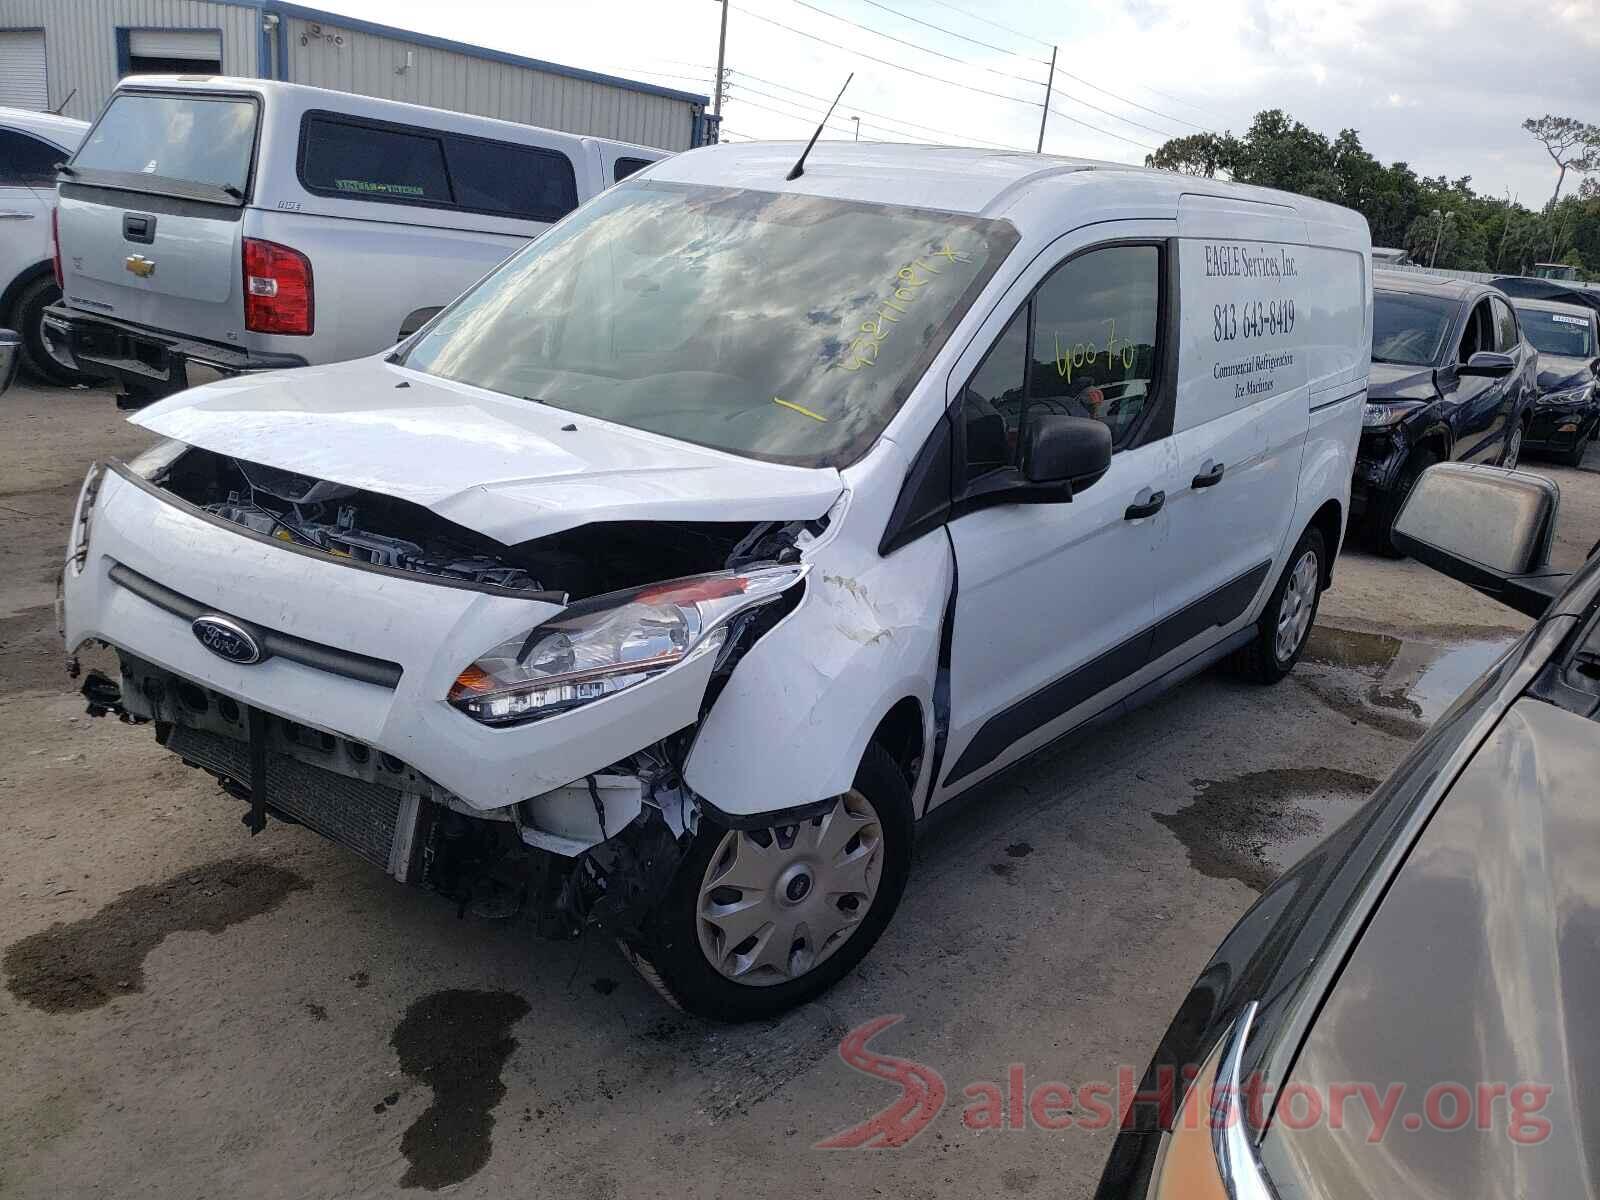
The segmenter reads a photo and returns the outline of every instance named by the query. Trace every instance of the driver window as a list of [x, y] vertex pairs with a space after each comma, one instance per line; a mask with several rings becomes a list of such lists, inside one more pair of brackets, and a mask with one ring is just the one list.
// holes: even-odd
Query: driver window
[[1496, 347], [1500, 352], [1513, 353], [1521, 340], [1516, 319], [1509, 305], [1496, 297], [1493, 301], [1494, 315], [1496, 327]]
[[1465, 365], [1476, 352], [1493, 350], [1495, 345], [1493, 326], [1490, 314], [1489, 300], [1478, 302], [1470, 316], [1461, 342], [1459, 354], [1459, 363]]
[[1036, 293], [1026, 416], [1049, 412], [1097, 419], [1110, 426], [1114, 448], [1123, 448], [1136, 430], [1152, 394], [1159, 295], [1159, 250], [1153, 246], [1112, 246], [1073, 258], [1055, 271]]
[[970, 481], [1001, 467], [1018, 466], [1028, 420], [1043, 412], [1094, 418], [1110, 426], [1115, 451], [1126, 448], [1137, 431], [1146, 406], [1152, 402], [1160, 283], [1160, 252], [1156, 246], [1110, 246], [1082, 254], [1056, 269], [1017, 313], [964, 389], [962, 407], [966, 438], [966, 478]]

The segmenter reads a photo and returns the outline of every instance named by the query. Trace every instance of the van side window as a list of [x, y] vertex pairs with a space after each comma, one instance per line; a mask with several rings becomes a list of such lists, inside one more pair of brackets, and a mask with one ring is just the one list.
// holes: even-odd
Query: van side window
[[577, 186], [573, 166], [564, 154], [549, 150], [446, 135], [444, 140], [450, 177], [458, 207], [553, 222], [578, 207]]
[[452, 200], [441, 141], [436, 135], [341, 122], [323, 117], [308, 117], [303, 137], [301, 175], [307, 189], [362, 199], [449, 204]]
[[1026, 421], [1043, 412], [1095, 418], [1110, 426], [1115, 450], [1129, 446], [1155, 391], [1161, 260], [1157, 246], [1110, 246], [1079, 255], [1054, 270], [1012, 320], [963, 390], [963, 421], [966, 433], [966, 478], [970, 481], [998, 468], [1017, 465]]
[[613, 170], [614, 182], [620, 182], [647, 166], [653, 161], [635, 157], [620, 157], [615, 160]]
[[963, 394], [963, 418], [965, 429], [967, 479], [972, 480], [999, 468], [1014, 465], [1018, 460], [1018, 440], [1024, 405], [1027, 330], [1031, 308], [1029, 303], [1017, 313], [968, 382]]
[[1114, 447], [1123, 448], [1134, 433], [1151, 398], [1156, 366], [1155, 348], [1158, 318], [1160, 255], [1156, 246], [1111, 246], [1074, 258], [1057, 269], [1036, 292], [1028, 398], [1029, 415], [1045, 412], [1097, 419], [1110, 426]]

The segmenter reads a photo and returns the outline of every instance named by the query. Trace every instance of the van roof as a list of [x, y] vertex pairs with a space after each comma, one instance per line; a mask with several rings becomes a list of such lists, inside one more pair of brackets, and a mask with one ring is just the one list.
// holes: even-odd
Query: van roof
[[649, 179], [834, 197], [978, 215], [995, 215], [1026, 192], [1079, 190], [1100, 193], [1096, 199], [1113, 208], [1119, 199], [1148, 208], [1155, 217], [1159, 208], [1176, 209], [1183, 195], [1233, 198], [1268, 205], [1323, 222], [1366, 231], [1364, 218], [1348, 209], [1291, 193], [1105, 161], [1013, 151], [914, 144], [819, 140], [807, 158], [803, 175], [792, 183], [785, 178], [805, 146], [799, 141], [725, 144], [687, 151], [652, 167]]
[[[250, 92], [265, 97], [280, 95], [293, 97], [302, 105], [390, 119], [397, 123], [444, 127], [454, 124], [492, 138], [499, 129], [500, 136], [512, 139], [533, 130], [563, 138], [586, 138], [613, 146], [642, 151], [653, 157], [668, 153], [658, 148], [596, 136], [551, 129], [526, 122], [516, 122], [469, 113], [288, 82], [244, 77], [183, 74], [150, 74], [124, 77], [118, 84], [118, 90]], [[447, 118], [442, 124], [440, 113]]]

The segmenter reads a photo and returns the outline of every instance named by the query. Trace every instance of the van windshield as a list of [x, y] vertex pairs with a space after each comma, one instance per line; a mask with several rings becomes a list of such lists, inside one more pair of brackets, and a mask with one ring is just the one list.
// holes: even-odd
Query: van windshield
[[448, 308], [400, 360], [416, 370], [748, 457], [805, 466], [844, 466], [860, 456], [876, 439], [1018, 237], [1008, 222], [923, 210], [788, 194], [636, 181], [612, 188], [524, 249]]
[[1589, 359], [1597, 354], [1592, 329], [1592, 318], [1579, 311], [1561, 312], [1517, 306], [1517, 311], [1524, 331], [1529, 341], [1543, 354]]
[[125, 178], [106, 181], [138, 187], [138, 182], [124, 177], [144, 176], [152, 183], [165, 182], [218, 191], [235, 202], [242, 202], [249, 177], [256, 123], [256, 104], [251, 100], [233, 97], [125, 92], [117, 94], [70, 162], [73, 171], [88, 177], [98, 173]]
[[1443, 340], [1459, 306], [1456, 301], [1400, 292], [1374, 292], [1373, 362], [1423, 366], [1434, 366]]

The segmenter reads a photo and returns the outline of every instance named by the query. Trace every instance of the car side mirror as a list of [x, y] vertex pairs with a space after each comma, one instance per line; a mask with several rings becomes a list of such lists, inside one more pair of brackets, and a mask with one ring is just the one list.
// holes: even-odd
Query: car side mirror
[[1080, 491], [1098, 481], [1111, 466], [1112, 442], [1109, 426], [1098, 420], [1057, 414], [1034, 415], [1027, 423], [1023, 456], [1023, 477], [1029, 484], [1069, 484], [1074, 491]]
[[1516, 366], [1512, 356], [1499, 352], [1479, 351], [1472, 354], [1467, 363], [1458, 369], [1458, 374], [1462, 376], [1485, 377], [1503, 377], [1511, 373]]
[[17, 332], [7, 329], [0, 329], [0, 395], [3, 395], [13, 382], [19, 368], [22, 349], [22, 338]]
[[1528, 616], [1540, 618], [1564, 587], [1569, 575], [1549, 570], [1548, 562], [1560, 497], [1558, 486], [1539, 475], [1486, 466], [1450, 463], [1431, 466], [1419, 476], [1393, 526], [1392, 539], [1397, 547], [1422, 563]]

